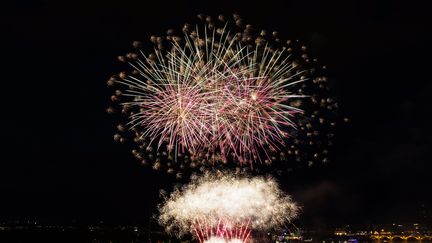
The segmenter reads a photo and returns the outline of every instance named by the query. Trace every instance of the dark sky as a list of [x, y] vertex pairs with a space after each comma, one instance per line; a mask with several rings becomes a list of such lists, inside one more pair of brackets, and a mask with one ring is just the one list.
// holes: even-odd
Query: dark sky
[[140, 166], [131, 156], [128, 149], [112, 142], [115, 122], [105, 113], [110, 93], [105, 82], [110, 75], [119, 71], [116, 56], [129, 51], [133, 40], [147, 40], [151, 34], [159, 34], [171, 27], [178, 28], [194, 19], [196, 14], [201, 12], [212, 15], [239, 12], [247, 22], [296, 37], [306, 43], [328, 68], [342, 112], [353, 121], [339, 131], [336, 149], [336, 161], [327, 167], [302, 171], [281, 181], [303, 206], [303, 220], [312, 224], [331, 224], [406, 221], [419, 220], [422, 205], [430, 211], [432, 204], [430, 189], [432, 183], [430, 154], [432, 150], [431, 65], [432, 23], [429, 5], [412, 1], [365, 0], [351, 1], [171, 1], [79, 1], [19, 0], [15, 1], [2, 1], [0, 8], [1, 48], [1, 104], [0, 217], [35, 217], [65, 221], [76, 220], [86, 222], [101, 219], [114, 222], [142, 222], [157, 200], [159, 187], [171, 188], [172, 182], [162, 176]]

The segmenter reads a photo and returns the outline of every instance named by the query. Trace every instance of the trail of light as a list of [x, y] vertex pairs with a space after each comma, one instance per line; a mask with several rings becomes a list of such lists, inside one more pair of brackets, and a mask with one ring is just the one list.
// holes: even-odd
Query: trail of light
[[195, 235], [199, 242], [209, 242], [210, 239], [215, 238], [228, 242], [231, 240], [239, 240], [242, 242], [247, 242], [250, 236], [251, 230], [249, 227], [250, 222], [239, 224], [234, 225], [230, 222], [226, 220], [220, 219], [218, 223], [215, 227], [207, 225], [206, 223], [202, 223], [205, 219], [201, 220], [197, 220], [193, 227], [194, 229]]

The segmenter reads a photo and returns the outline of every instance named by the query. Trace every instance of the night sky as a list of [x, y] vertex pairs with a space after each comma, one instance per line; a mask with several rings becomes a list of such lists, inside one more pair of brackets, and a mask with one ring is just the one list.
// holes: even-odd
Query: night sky
[[428, 5], [411, 1], [382, 0], [334, 1], [211, 1], [76, 1], [2, 1], [0, 8], [1, 48], [1, 96], [0, 218], [42, 218], [46, 220], [92, 222], [103, 220], [116, 223], [145, 222], [149, 213], [156, 205], [160, 188], [172, 188], [172, 179], [139, 165], [126, 147], [114, 143], [115, 121], [104, 111], [109, 105], [110, 90], [106, 86], [107, 78], [121, 69], [115, 57], [130, 51], [132, 40], [148, 40], [151, 34], [161, 34], [168, 28], [180, 28], [185, 22], [192, 22], [200, 12], [210, 15], [240, 13], [245, 21], [259, 27], [277, 30], [287, 36], [293, 36], [304, 42], [328, 69], [342, 113], [352, 121], [338, 130], [334, 153], [337, 159], [327, 166], [298, 171], [287, 178], [280, 179], [285, 188], [303, 205], [303, 214], [299, 220], [311, 225], [332, 225], [373, 223], [412, 222], [419, 220], [422, 207], [430, 211], [432, 206], [432, 177], [431, 154], [432, 150], [431, 67], [432, 19]]

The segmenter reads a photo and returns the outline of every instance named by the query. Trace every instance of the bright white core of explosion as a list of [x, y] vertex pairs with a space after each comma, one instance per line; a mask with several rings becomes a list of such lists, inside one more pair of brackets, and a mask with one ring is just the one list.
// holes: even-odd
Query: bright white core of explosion
[[[264, 230], [274, 228], [282, 225], [290, 221], [298, 215], [299, 208], [286, 193], [280, 190], [275, 180], [271, 178], [257, 177], [252, 178], [224, 173], [220, 173], [212, 174], [208, 173], [204, 175], [205, 176], [193, 178], [191, 183], [173, 192], [160, 208], [160, 213], [159, 222], [166, 227], [167, 232], [176, 234], [180, 236], [189, 233], [193, 233], [198, 228], [217, 228], [220, 224], [224, 224], [229, 228], [233, 228], [239, 225], [245, 225], [253, 230]], [[213, 242], [210, 237], [205, 243], [218, 242], [216, 237]], [[236, 241], [227, 241], [231, 243]]]

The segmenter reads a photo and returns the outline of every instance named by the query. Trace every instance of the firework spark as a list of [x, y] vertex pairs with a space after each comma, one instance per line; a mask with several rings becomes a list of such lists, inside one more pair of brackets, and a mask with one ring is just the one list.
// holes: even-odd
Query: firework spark
[[[138, 148], [133, 150], [133, 154], [145, 163], [148, 158], [154, 161], [153, 168], [157, 169], [161, 167], [161, 161], [172, 161], [166, 164], [169, 169], [180, 161], [189, 163], [191, 168], [199, 164], [234, 161], [240, 164], [251, 164], [255, 162], [269, 163], [276, 160], [275, 153], [280, 152], [281, 161], [290, 156], [295, 156], [296, 160], [308, 159], [299, 152], [303, 145], [325, 147], [315, 141], [318, 137], [330, 134], [323, 134], [313, 128], [328, 123], [323, 110], [336, 110], [336, 104], [333, 99], [314, 94], [325, 89], [326, 78], [317, 74], [316, 59], [310, 59], [305, 52], [306, 48], [290, 41], [282, 43], [276, 31], [269, 36], [264, 30], [257, 35], [251, 25], [243, 26], [239, 15], [234, 16], [234, 27], [223, 17], [219, 16], [217, 24], [211, 18], [200, 15], [204, 23], [193, 28], [189, 25], [185, 25], [180, 35], [174, 35], [174, 30], [169, 30], [166, 36], [152, 36], [150, 40], [156, 45], [154, 53], [147, 54], [140, 50], [136, 53], [130, 53], [118, 59], [130, 64], [132, 71], [122, 72], [108, 81], [109, 85], [120, 84], [121, 90], [116, 90], [112, 100], [120, 104], [121, 112], [128, 117], [127, 126], [132, 132]], [[310, 101], [316, 105], [311, 111], [303, 111], [301, 107]], [[326, 161], [326, 154], [313, 152], [313, 159]], [[123, 143], [126, 139], [117, 134], [114, 138]], [[313, 84], [314, 88], [308, 93], [307, 84]], [[125, 126], [120, 125], [119, 132], [126, 131]], [[140, 43], [135, 42], [134, 46], [140, 49]], [[303, 142], [299, 133], [305, 133]], [[114, 113], [114, 109], [110, 107], [109, 112]]]
[[212, 242], [221, 239], [230, 242], [247, 242], [251, 235], [252, 230], [266, 230], [280, 226], [296, 217], [299, 210], [298, 206], [286, 195], [279, 189], [277, 183], [271, 178], [258, 177], [250, 178], [237, 176], [225, 173], [211, 174], [207, 172], [204, 176], [193, 179], [191, 183], [180, 189], [175, 190], [160, 208], [159, 222], [166, 227], [167, 232], [176, 234], [180, 237], [185, 234], [192, 233], [201, 242]]

